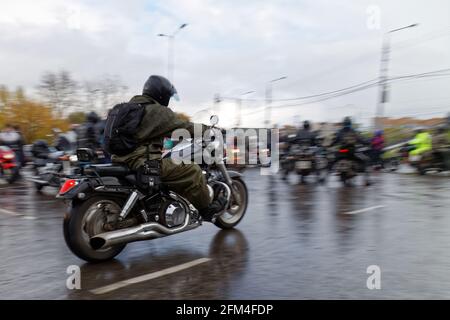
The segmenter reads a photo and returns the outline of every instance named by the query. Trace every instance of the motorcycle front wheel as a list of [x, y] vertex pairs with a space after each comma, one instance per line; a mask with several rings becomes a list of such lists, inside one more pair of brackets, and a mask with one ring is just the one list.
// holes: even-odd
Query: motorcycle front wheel
[[99, 262], [109, 260], [115, 257], [125, 248], [126, 244], [117, 245], [98, 250], [94, 250], [91, 246], [89, 241], [92, 237], [101, 233], [109, 231], [104, 228], [105, 224], [116, 221], [123, 205], [123, 200], [112, 197], [94, 196], [83, 202], [73, 202], [69, 211], [64, 218], [64, 236], [66, 243], [71, 251], [77, 256], [82, 259], [89, 262]]
[[232, 196], [230, 205], [228, 209], [221, 215], [217, 218], [214, 224], [220, 228], [225, 229], [229, 229], [233, 228], [241, 221], [245, 214], [247, 209], [248, 203], [248, 191], [245, 183], [242, 179], [238, 178], [233, 178], [233, 187], [238, 193], [240, 198], [238, 203]]

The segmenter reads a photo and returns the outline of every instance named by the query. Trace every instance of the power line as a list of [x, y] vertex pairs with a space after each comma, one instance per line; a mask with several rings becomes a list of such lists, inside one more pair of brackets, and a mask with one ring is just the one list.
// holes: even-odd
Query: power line
[[[323, 101], [353, 93], [359, 91], [368, 89], [378, 85], [381, 82], [379, 81], [373, 83], [373, 79], [365, 82], [345, 88], [319, 94], [296, 98], [276, 100], [277, 101], [286, 101], [301, 100], [310, 99], [315, 97], [320, 98], [315, 100], [292, 104], [287, 104], [283, 105], [273, 106], [273, 108], [282, 108], [300, 106]], [[443, 69], [437, 70], [421, 73], [395, 77], [387, 79], [388, 82], [391, 82], [430, 77], [448, 76], [448, 74], [443, 74], [441, 72], [450, 71], [450, 68]], [[256, 110], [243, 115], [249, 115], [257, 113], [265, 110], [265, 106], [262, 110]]]
[[[366, 81], [344, 88], [336, 90], [321, 93], [312, 95], [281, 99], [275, 99], [272, 101], [280, 101], [278, 102], [287, 101], [304, 100], [319, 97], [330, 95], [337, 93], [343, 92], [348, 90], [360, 88], [367, 88], [367, 86], [374, 86], [379, 84], [380, 82], [378, 78]], [[414, 78], [424, 77], [430, 75], [450, 71], [450, 67], [445, 69], [435, 70], [433, 71], [421, 73], [402, 76], [392, 77], [386, 80], [388, 81], [392, 81], [401, 79]], [[261, 99], [241, 99], [244, 101], [264, 101]], [[223, 97], [226, 99], [237, 99], [230, 97]], [[441, 74], [444, 76], [445, 74]]]
[[430, 32], [416, 38], [414, 38], [398, 42], [392, 46], [397, 49], [395, 50], [406, 48], [412, 46], [419, 45], [425, 42], [432, 40], [438, 39], [438, 38], [450, 36], [450, 26], [446, 26], [446, 27]]

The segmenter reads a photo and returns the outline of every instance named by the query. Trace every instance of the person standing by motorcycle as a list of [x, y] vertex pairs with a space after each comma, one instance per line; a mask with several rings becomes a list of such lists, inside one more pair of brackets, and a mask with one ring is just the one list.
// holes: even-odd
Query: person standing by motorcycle
[[385, 142], [383, 130], [378, 130], [376, 131], [375, 131], [374, 135], [371, 140], [372, 161], [374, 165], [378, 165], [382, 167], [383, 168], [384, 167], [382, 159], [383, 150], [385, 145]]
[[[328, 147], [332, 147], [336, 145], [343, 147], [349, 150], [347, 157], [349, 157], [360, 165], [363, 172], [365, 176], [365, 183], [367, 186], [371, 184], [370, 179], [370, 174], [368, 168], [369, 163], [370, 159], [365, 155], [360, 153], [356, 153], [356, 144], [367, 146], [371, 144], [359, 134], [352, 126], [352, 122], [351, 118], [347, 116], [344, 119], [342, 123], [342, 128], [336, 133], [335, 137], [331, 143]], [[340, 160], [344, 157], [341, 153], [337, 153], [335, 159], [331, 164], [330, 169]]]
[[[129, 102], [144, 105], [145, 109], [144, 114], [134, 138], [140, 143], [136, 150], [124, 156], [112, 155], [112, 161], [126, 164], [135, 171], [144, 166], [147, 159], [159, 161], [160, 165], [161, 182], [184, 197], [196, 207], [205, 221], [211, 221], [214, 214], [223, 210], [227, 202], [225, 198], [219, 197], [211, 200], [205, 178], [199, 165], [194, 163], [188, 164], [176, 164], [169, 158], [161, 159], [165, 136], [170, 138], [175, 129], [187, 129], [193, 138], [195, 124], [190, 122], [181, 120], [168, 106], [171, 98], [177, 95], [177, 91], [170, 81], [162, 76], [151, 75], [145, 83], [142, 94], [133, 97]], [[206, 125], [196, 124], [202, 127], [203, 132], [207, 129]]]

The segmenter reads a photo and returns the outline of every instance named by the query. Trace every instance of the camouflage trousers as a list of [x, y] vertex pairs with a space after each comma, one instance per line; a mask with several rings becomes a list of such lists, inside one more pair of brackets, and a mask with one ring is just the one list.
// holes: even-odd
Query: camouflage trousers
[[[205, 178], [200, 167], [196, 164], [176, 164], [170, 159], [161, 159], [161, 154], [155, 154], [150, 157], [153, 161], [159, 159], [161, 162], [161, 181], [171, 190], [181, 195], [189, 201], [199, 210], [208, 207], [211, 201]], [[145, 148], [141, 147], [134, 152], [122, 157], [115, 156], [111, 157], [113, 162], [126, 163], [131, 169], [135, 170], [144, 165], [147, 157], [146, 156]]]

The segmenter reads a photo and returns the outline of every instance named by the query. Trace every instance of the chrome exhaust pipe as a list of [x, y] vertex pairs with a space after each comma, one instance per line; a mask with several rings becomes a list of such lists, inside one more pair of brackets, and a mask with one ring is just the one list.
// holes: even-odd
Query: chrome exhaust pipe
[[90, 244], [93, 249], [96, 250], [102, 249], [110, 246], [137, 241], [154, 239], [193, 229], [199, 226], [199, 222], [189, 224], [190, 220], [190, 215], [186, 213], [186, 217], [182, 225], [172, 228], [168, 228], [159, 223], [153, 222], [145, 223], [138, 226], [102, 233], [90, 238]]
[[30, 178], [26, 178], [26, 180], [32, 182], [37, 183], [43, 185], [47, 185], [49, 184], [48, 181], [47, 181], [40, 179], [32, 177]]

